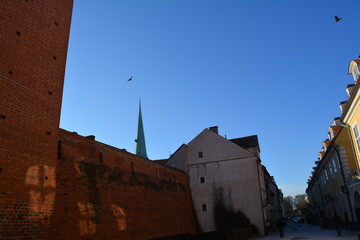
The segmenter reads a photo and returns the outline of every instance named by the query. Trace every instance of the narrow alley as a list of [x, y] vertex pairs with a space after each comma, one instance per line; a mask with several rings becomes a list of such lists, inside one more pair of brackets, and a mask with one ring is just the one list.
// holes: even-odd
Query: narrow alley
[[[325, 229], [319, 228], [321, 227], [317, 225], [303, 224], [290, 224], [285, 227], [284, 234], [284, 239], [293, 240], [303, 240], [307, 239], [316, 240], [335, 239], [350, 240], [354, 240], [358, 239], [358, 232], [354, 231], [346, 231], [342, 230], [342, 236], [337, 236], [336, 229]], [[264, 237], [254, 238], [257, 240], [270, 240], [281, 239], [278, 232], [274, 232]]]

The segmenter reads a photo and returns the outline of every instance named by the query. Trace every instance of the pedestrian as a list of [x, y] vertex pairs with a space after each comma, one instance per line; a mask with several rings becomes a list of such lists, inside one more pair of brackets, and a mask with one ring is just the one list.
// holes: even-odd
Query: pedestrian
[[284, 226], [285, 224], [282, 218], [279, 218], [276, 223], [276, 225], [278, 229], [280, 236], [280, 238], [284, 238]]
[[333, 220], [337, 233], [338, 236], [341, 236], [341, 219], [335, 212], [334, 218], [333, 216]]

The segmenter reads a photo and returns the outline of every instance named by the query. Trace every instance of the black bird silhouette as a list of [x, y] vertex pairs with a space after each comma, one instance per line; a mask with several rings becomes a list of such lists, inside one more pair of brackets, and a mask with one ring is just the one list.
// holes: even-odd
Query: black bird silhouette
[[340, 18], [337, 16], [335, 16], [336, 23], [337, 22], [338, 22], [343, 18]]
[[132, 75], [131, 77], [126, 81], [131, 81], [132, 79]]

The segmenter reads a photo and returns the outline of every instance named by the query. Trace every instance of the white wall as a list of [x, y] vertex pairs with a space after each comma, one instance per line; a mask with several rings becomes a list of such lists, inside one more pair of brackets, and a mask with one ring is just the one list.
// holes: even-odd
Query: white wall
[[[259, 228], [261, 234], [264, 233], [263, 211], [262, 207], [257, 164], [257, 157], [252, 153], [231, 142], [217, 134], [206, 129], [195, 138], [188, 144], [188, 171], [192, 196], [196, 213], [201, 227], [204, 232], [212, 231], [216, 230], [213, 210], [215, 205], [215, 200], [214, 193], [218, 188], [223, 188], [224, 203], [226, 207], [230, 208], [235, 212], [241, 210], [250, 220], [255, 225]], [[202, 211], [202, 204], [207, 204], [207, 211]], [[200, 177], [205, 177], [205, 183], [200, 183]], [[202, 152], [203, 157], [199, 158], [198, 152]]]

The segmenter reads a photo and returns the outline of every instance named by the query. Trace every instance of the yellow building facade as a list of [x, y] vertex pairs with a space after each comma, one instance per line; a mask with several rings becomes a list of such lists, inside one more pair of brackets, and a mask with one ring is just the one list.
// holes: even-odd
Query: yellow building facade
[[341, 114], [341, 118], [335, 118], [332, 124], [328, 129], [328, 134], [329, 138], [322, 143], [323, 147], [315, 164], [314, 170], [309, 178], [307, 191], [310, 208], [310, 215], [313, 222], [323, 225], [325, 227], [332, 227], [332, 218], [336, 215], [340, 216], [344, 226], [355, 228], [359, 226], [360, 220], [360, 173], [359, 169], [360, 163], [360, 97], [360, 58], [349, 63], [348, 73], [354, 76], [354, 83], [347, 86], [346, 91], [348, 95], [348, 100], [340, 103]]
[[355, 163], [354, 153], [350, 137], [349, 129], [340, 123], [340, 128], [337, 133], [335, 138], [333, 140], [336, 153], [336, 157], [339, 162], [342, 180], [332, 184], [334, 184], [337, 186], [340, 199], [338, 203], [338, 209], [342, 209], [338, 213], [344, 223], [350, 223], [346, 225], [354, 226], [356, 222], [355, 212], [351, 189], [349, 185], [352, 181], [351, 174], [356, 170]]
[[333, 125], [328, 128], [329, 139], [326, 139], [322, 144], [322, 150], [319, 154], [319, 157], [308, 183], [307, 193], [309, 201], [311, 216], [309, 220], [310, 221], [315, 224], [319, 224], [325, 228], [332, 227], [332, 220], [336, 214], [341, 218], [345, 226], [352, 226], [355, 221], [355, 216], [352, 205], [349, 192], [346, 183], [346, 176], [345, 172], [350, 172], [348, 156], [351, 152], [346, 151], [350, 149], [343, 143], [350, 142], [347, 138], [347, 134], [344, 128], [340, 126], [339, 120], [334, 120]]
[[350, 194], [353, 207], [356, 217], [358, 224], [360, 221], [360, 173], [359, 169], [360, 149], [360, 107], [359, 109], [360, 101], [360, 73], [359, 69], [360, 65], [360, 58], [349, 63], [348, 73], [352, 75], [354, 79], [354, 85], [350, 87], [347, 91], [349, 95], [349, 99], [345, 107], [340, 121], [342, 125], [347, 131], [349, 142], [348, 141], [347, 146], [350, 150], [351, 147], [352, 154], [348, 154], [349, 162], [350, 172], [348, 172], [346, 177], [347, 184]]

